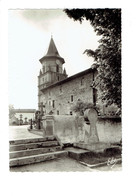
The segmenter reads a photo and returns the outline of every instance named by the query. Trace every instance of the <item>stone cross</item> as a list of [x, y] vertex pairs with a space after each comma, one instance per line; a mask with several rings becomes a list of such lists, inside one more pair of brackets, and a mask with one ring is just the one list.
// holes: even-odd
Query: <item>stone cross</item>
[[89, 144], [94, 143], [99, 141], [97, 130], [96, 123], [98, 118], [97, 111], [95, 109], [91, 108], [92, 109], [88, 109], [84, 112], [84, 116], [87, 117], [90, 123], [90, 129], [89, 134], [88, 141], [87, 143]]
[[42, 116], [44, 112], [43, 109], [45, 106], [44, 107], [43, 102], [41, 102], [39, 106], [40, 108], [41, 114]]

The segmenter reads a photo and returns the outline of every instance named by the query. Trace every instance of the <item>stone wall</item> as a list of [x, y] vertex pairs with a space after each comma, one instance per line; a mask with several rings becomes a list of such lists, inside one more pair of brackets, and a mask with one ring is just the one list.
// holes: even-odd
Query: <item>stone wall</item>
[[[89, 133], [90, 125], [86, 124], [83, 117], [74, 116], [66, 115], [53, 115], [53, 134], [58, 136], [62, 143], [69, 143], [79, 142], [81, 141], [85, 143]], [[116, 118], [98, 118], [97, 125], [97, 130], [100, 143], [101, 142], [115, 143], [120, 141], [122, 136], [121, 129], [121, 123], [120, 119]], [[46, 127], [45, 124], [46, 124], [44, 119], [43, 122], [44, 129]], [[48, 132], [46, 129], [45, 132], [47, 131]]]
[[79, 99], [85, 102], [93, 102], [93, 94], [92, 89], [90, 86], [91, 83], [93, 79], [92, 74], [93, 73], [89, 73], [84, 76], [82, 76], [75, 78], [71, 80], [47, 89], [46, 90], [40, 97], [39, 102], [43, 102], [44, 105], [45, 103], [45, 114], [47, 114], [51, 111], [52, 111], [54, 115], [59, 114], [59, 115], [63, 114], [64, 115], [72, 113], [71, 108]]
[[108, 118], [98, 118], [97, 127], [99, 137], [100, 141], [105, 142], [112, 142], [110, 143], [118, 142], [120, 141], [122, 137], [121, 124], [121, 119], [119, 118], [113, 118], [115, 117], [111, 118], [110, 117]]

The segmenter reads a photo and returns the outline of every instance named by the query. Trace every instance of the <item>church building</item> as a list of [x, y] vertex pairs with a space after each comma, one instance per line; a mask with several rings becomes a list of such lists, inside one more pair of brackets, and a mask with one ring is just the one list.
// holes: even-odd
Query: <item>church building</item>
[[49, 47], [46, 55], [44, 56], [39, 60], [42, 65], [42, 69], [40, 71], [38, 78], [38, 103], [39, 111], [42, 107], [43, 108], [44, 114], [65, 115], [72, 115], [73, 113], [71, 109], [73, 105], [74, 105], [78, 102], [76, 101], [81, 101], [90, 103], [90, 102], [95, 104], [96, 102], [96, 90], [97, 89], [93, 88], [93, 84], [94, 78], [96, 74], [96, 71], [91, 68], [88, 69], [71, 76], [69, 78], [64, 67], [63, 69], [63, 65], [65, 62], [64, 58], [61, 57], [54, 42], [53, 38], [51, 38], [49, 45]]

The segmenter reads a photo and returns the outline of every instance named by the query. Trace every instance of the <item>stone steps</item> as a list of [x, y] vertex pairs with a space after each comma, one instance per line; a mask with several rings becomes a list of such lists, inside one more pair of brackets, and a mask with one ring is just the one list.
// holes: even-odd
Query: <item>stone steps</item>
[[10, 145], [25, 144], [30, 143], [41, 142], [50, 141], [54, 141], [55, 140], [56, 142], [56, 137], [54, 136], [47, 136], [43, 138], [26, 139], [16, 140], [10, 140], [9, 143]]
[[15, 166], [25, 165], [33, 163], [37, 163], [40, 162], [57, 158], [65, 155], [66, 157], [67, 153], [67, 152], [62, 150], [62, 146], [57, 137], [53, 136], [48, 136], [44, 138], [27, 139], [15, 140], [9, 141], [10, 146], [9, 147], [10, 153], [9, 151], [9, 156], [10, 160], [9, 163], [10, 167]]
[[15, 158], [28, 156], [33, 155], [41, 154], [49, 152], [54, 152], [60, 150], [62, 150], [62, 147], [60, 146], [56, 146], [54, 147], [50, 147], [42, 148], [30, 149], [17, 151], [13, 151], [9, 153], [9, 155], [10, 159]]
[[67, 156], [67, 152], [65, 151], [59, 151], [55, 152], [47, 153], [42, 154], [34, 155], [23, 157], [16, 158], [12, 159], [10, 159], [10, 167], [17, 166], [25, 165], [35, 163], [41, 162], [54, 159], [57, 158], [59, 158], [63, 156]]
[[68, 147], [64, 149], [68, 152], [68, 156], [74, 159], [79, 160], [82, 156], [83, 155], [87, 154], [85, 155], [90, 154], [90, 151], [89, 150], [81, 149], [72, 147]]
[[10, 151], [16, 151], [23, 150], [32, 149], [39, 148], [48, 147], [55, 146], [59, 145], [58, 141], [46, 141], [44, 142], [30, 143], [24, 144], [10, 145]]

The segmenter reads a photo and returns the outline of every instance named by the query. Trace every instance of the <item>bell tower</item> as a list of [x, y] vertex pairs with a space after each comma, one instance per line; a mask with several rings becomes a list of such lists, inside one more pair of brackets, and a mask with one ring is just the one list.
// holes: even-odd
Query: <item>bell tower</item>
[[39, 73], [38, 79], [39, 87], [42, 89], [47, 87], [57, 82], [66, 78], [67, 78], [66, 70], [64, 69], [63, 68], [63, 64], [65, 63], [64, 59], [60, 56], [53, 39], [51, 36], [51, 38], [48, 49], [47, 54], [44, 56], [39, 60], [42, 65], [42, 69], [40, 71], [40, 75]]
[[41, 68], [39, 73], [38, 80], [38, 106], [40, 110], [41, 106], [44, 106], [44, 92], [42, 91], [46, 91], [46, 88], [53, 84], [65, 79], [66, 77], [67, 79], [67, 74], [65, 68], [63, 70], [63, 64], [65, 63], [64, 59], [60, 56], [53, 39], [51, 36], [51, 38], [48, 49], [47, 53], [39, 60], [42, 65], [42, 70]]

